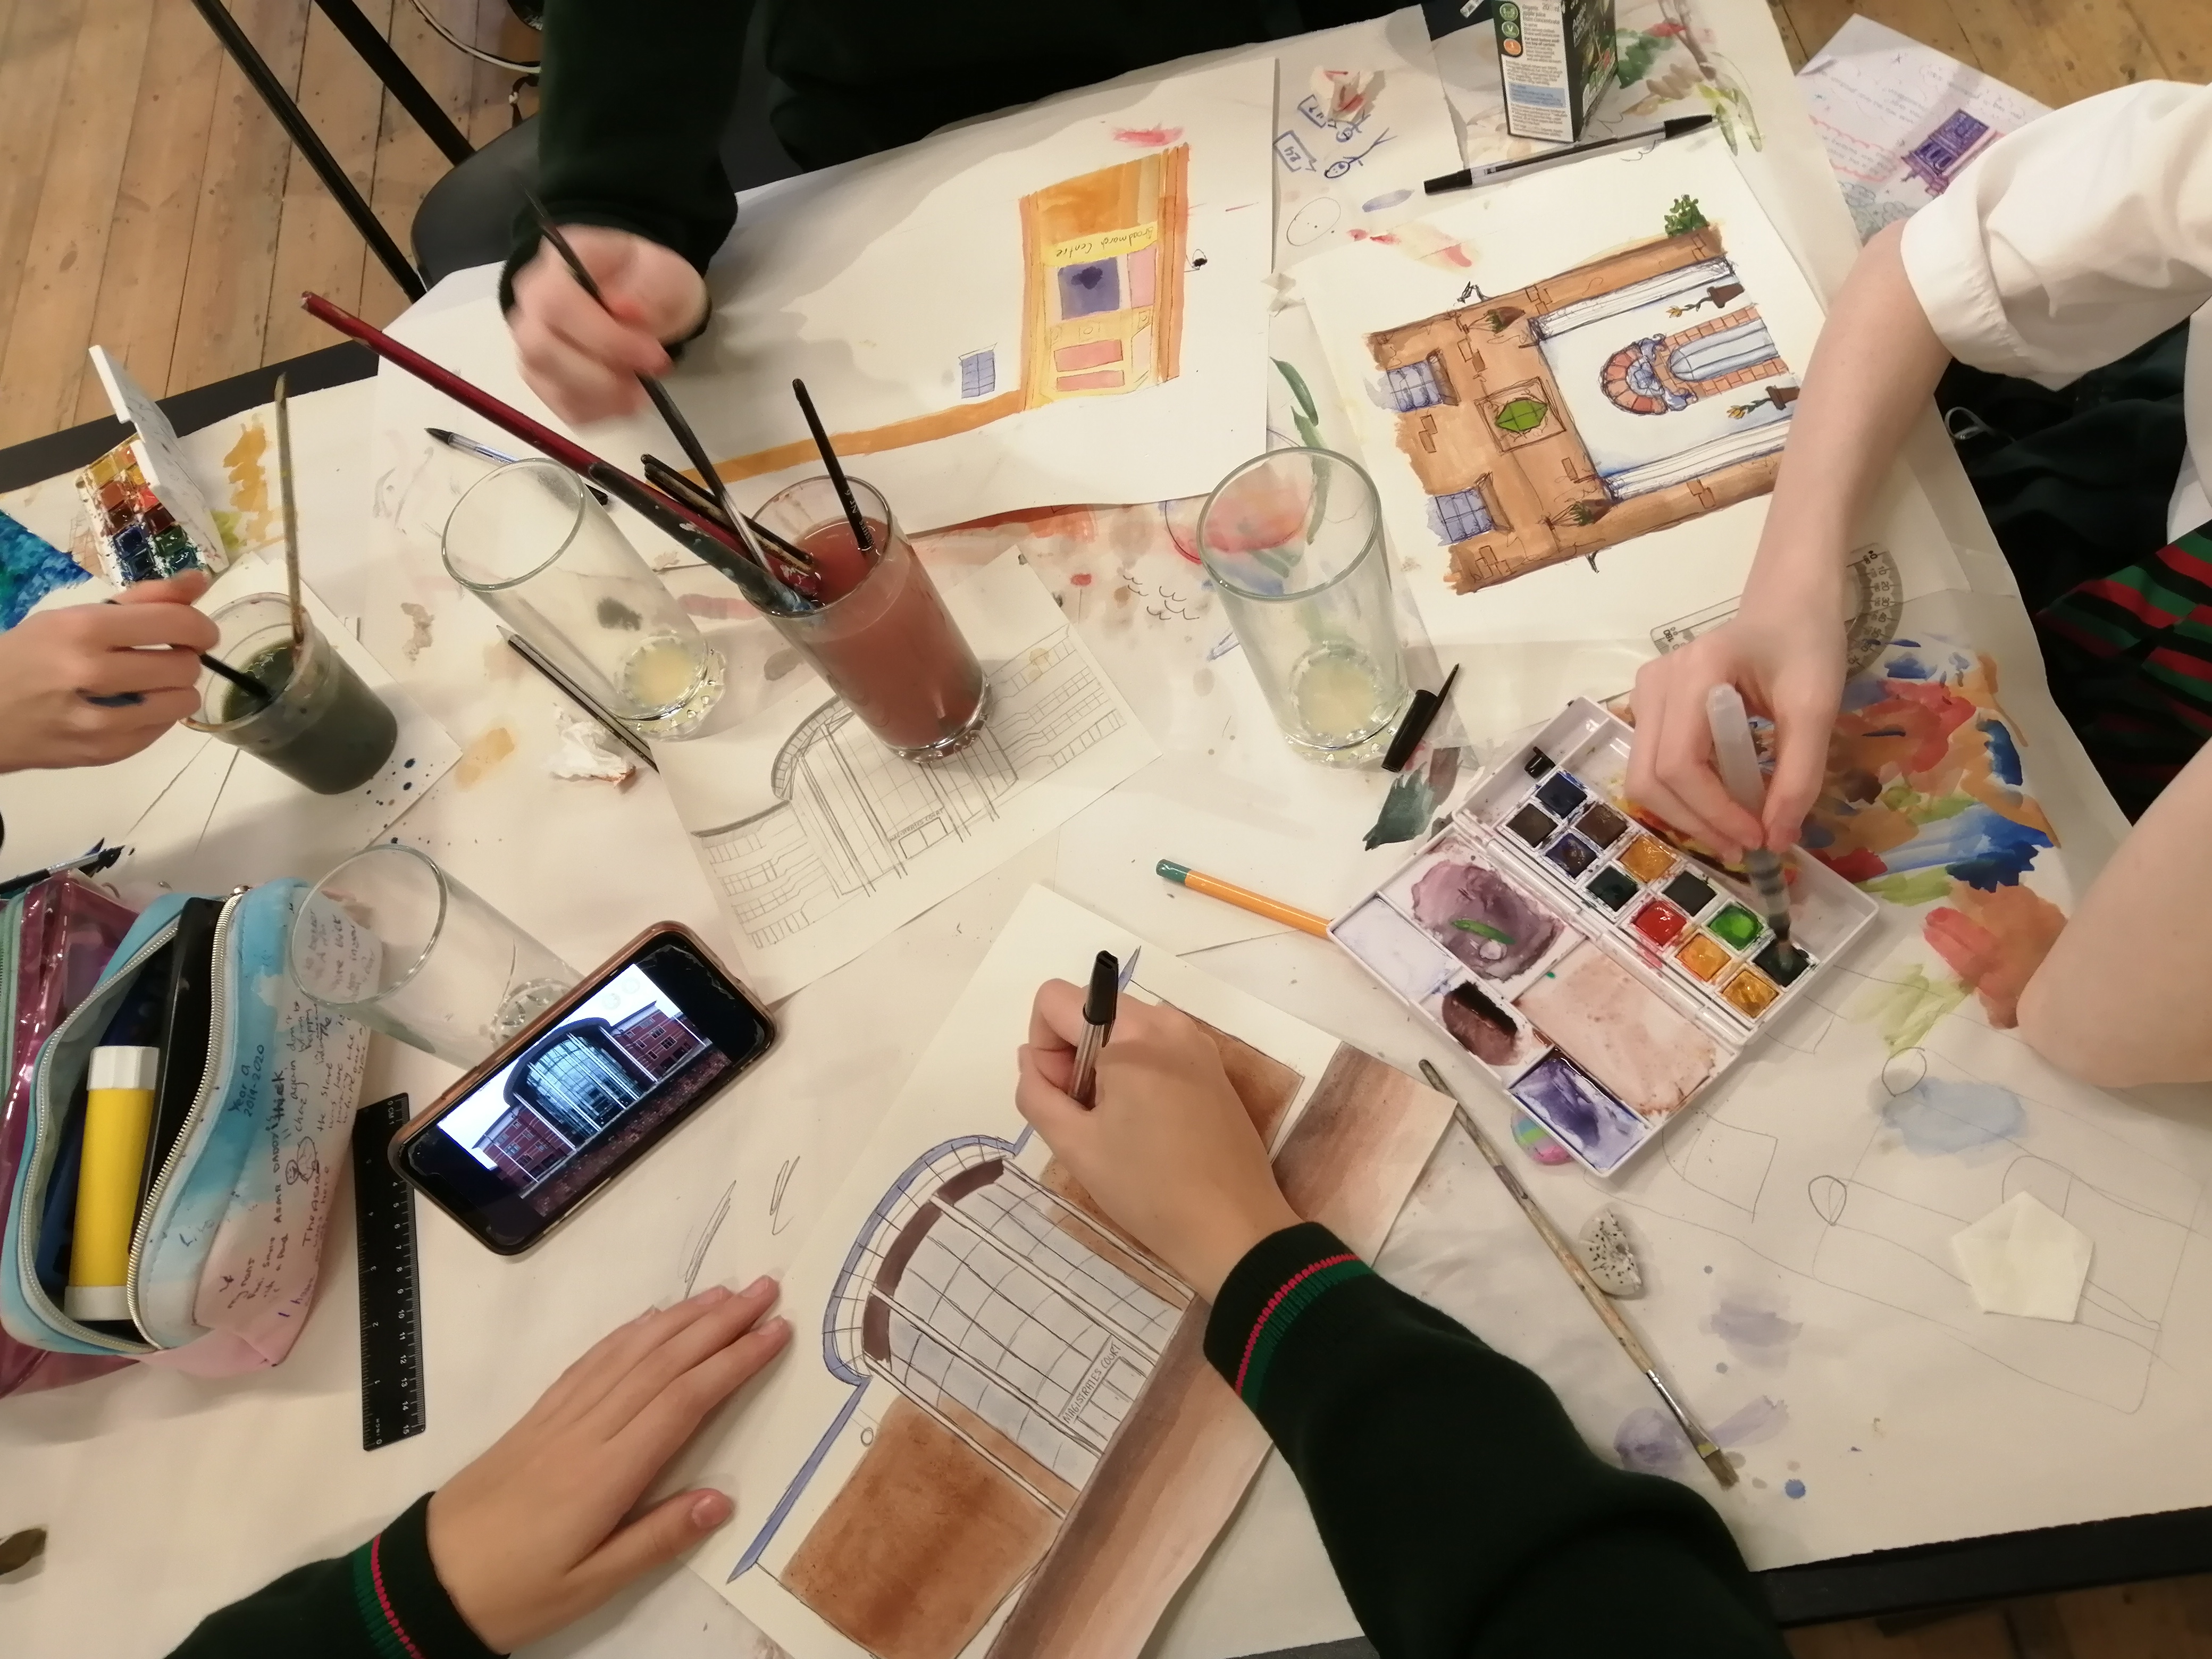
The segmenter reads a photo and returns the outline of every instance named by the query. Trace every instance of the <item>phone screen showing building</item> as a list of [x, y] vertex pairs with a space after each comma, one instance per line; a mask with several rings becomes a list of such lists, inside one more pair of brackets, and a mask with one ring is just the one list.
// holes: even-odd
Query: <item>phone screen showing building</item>
[[627, 967], [441, 1118], [439, 1127], [539, 1215], [555, 1215], [615, 1159], [714, 1085], [737, 1062], [707, 1040], [641, 966]]

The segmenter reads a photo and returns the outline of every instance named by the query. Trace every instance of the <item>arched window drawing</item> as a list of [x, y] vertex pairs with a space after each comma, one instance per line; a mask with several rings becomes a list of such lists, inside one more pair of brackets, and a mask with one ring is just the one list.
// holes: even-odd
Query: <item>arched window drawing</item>
[[1668, 350], [1667, 364], [1675, 380], [1692, 383], [1713, 380], [1759, 365], [1763, 374], [1768, 365], [1778, 364], [1778, 355], [1765, 324], [1755, 314], [1738, 313], [1744, 320], [1720, 332], [1684, 342]]

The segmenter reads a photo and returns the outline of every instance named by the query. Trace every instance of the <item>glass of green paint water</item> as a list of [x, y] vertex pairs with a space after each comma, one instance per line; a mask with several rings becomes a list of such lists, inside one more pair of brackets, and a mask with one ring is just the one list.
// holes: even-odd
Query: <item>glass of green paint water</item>
[[[577, 972], [421, 850], [391, 841], [357, 854], [323, 877], [295, 912], [287, 957], [294, 981], [324, 1006], [463, 1067], [475, 1065], [576, 984]], [[363, 952], [355, 942], [364, 934], [375, 948]]]
[[532, 457], [500, 466], [468, 488], [447, 520], [441, 544], [447, 570], [494, 611], [508, 627], [549, 658], [606, 711], [644, 736], [672, 740], [695, 734], [723, 694], [724, 661], [576, 475], [552, 461]]
[[264, 592], [243, 597], [210, 613], [221, 636], [214, 654], [258, 682], [274, 695], [270, 702], [205, 669], [199, 683], [200, 708], [188, 723], [261, 759], [318, 794], [340, 794], [368, 783], [389, 760], [398, 734], [394, 714], [307, 617], [304, 640], [295, 647], [289, 603], [283, 594]]
[[1196, 533], [1200, 556], [1219, 593], [1241, 647], [1287, 740], [1296, 751], [1326, 764], [1361, 767], [1379, 762], [1410, 700], [1398, 634], [1379, 501], [1373, 482], [1357, 463], [1333, 451], [1285, 447], [1239, 465], [1217, 486], [1200, 510]]

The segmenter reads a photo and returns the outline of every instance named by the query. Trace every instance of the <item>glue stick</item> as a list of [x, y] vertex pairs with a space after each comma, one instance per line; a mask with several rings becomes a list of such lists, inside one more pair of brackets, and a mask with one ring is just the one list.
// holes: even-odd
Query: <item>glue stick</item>
[[128, 1257], [137, 1218], [141, 1175], [153, 1115], [160, 1050], [151, 1047], [101, 1046], [91, 1053], [71, 1254], [63, 1310], [71, 1318], [86, 1321], [127, 1321], [130, 1317], [125, 1291]]

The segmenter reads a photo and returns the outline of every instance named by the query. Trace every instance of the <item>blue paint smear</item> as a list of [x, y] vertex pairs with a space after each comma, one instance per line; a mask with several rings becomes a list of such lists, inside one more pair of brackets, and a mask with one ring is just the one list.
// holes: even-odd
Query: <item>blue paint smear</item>
[[1842, 693], [1841, 706], [1845, 712], [1855, 712], [1884, 700], [1889, 694], [1881, 678], [1876, 676], [1855, 679], [1848, 682]]
[[1888, 872], [1898, 873], [1942, 867], [1953, 878], [1985, 892], [2016, 884], [2042, 849], [2054, 845], [2048, 833], [2009, 818], [1984, 804], [1977, 803], [1953, 817], [1936, 820], [1921, 826], [1912, 840], [1881, 854]]
[[1395, 191], [1371, 199], [1363, 204], [1362, 211], [1369, 213], [1379, 211], [1398, 204], [1410, 198], [1413, 191], [1409, 188]]
[[1934, 671], [1917, 658], [1908, 654], [1895, 659], [1884, 665], [1883, 672], [1886, 678], [1911, 680], [1926, 680], [1933, 677]]
[[1886, 1123], [1899, 1133], [1910, 1150], [1923, 1156], [1952, 1155], [1991, 1146], [2022, 1133], [2025, 1127], [2025, 1111], [2018, 1095], [1994, 1085], [1928, 1077], [1891, 1099], [1881, 1109]]
[[1641, 1407], [1629, 1413], [1616, 1431], [1613, 1445], [1623, 1468], [1649, 1474], [1665, 1474], [1680, 1466], [1692, 1451], [1680, 1428], [1668, 1414], [1656, 1407]]
[[1808, 1491], [1805, 1484], [1802, 1480], [1792, 1478], [1784, 1482], [1784, 1491], [1786, 1496], [1793, 1499], [1802, 1498]]
[[88, 579], [88, 574], [66, 555], [24, 527], [5, 513], [0, 513], [0, 629], [10, 629], [21, 623], [31, 610], [45, 595]]
[[2002, 782], [2015, 787], [2022, 784], [2024, 775], [2016, 743], [2007, 727], [2002, 721], [1985, 718], [1978, 722], [1978, 730], [1986, 737], [1993, 775]]

